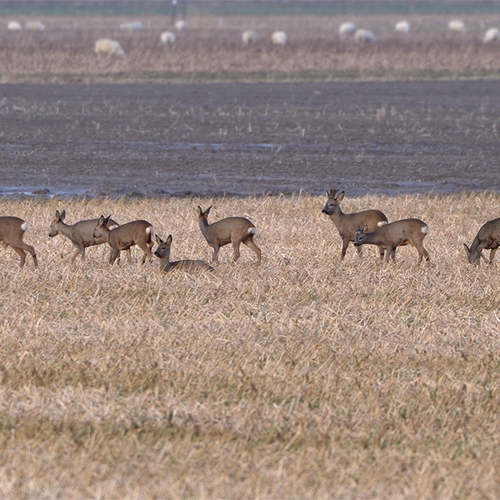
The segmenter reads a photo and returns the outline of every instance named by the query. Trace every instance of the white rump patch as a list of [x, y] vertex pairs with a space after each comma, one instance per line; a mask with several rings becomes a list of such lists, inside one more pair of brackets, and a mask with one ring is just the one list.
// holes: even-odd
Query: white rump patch
[[247, 234], [251, 234], [255, 235], [256, 233], [256, 228], [254, 227], [252, 227], [247, 230]]
[[379, 221], [377, 224], [378, 227], [380, 227], [387, 224], [389, 222], [385, 221]]
[[109, 226], [109, 230], [112, 230], [117, 228], [118, 227], [120, 226], [117, 224], [115, 224], [113, 225], [110, 227]]
[[423, 234], [428, 234], [429, 232], [429, 228], [426, 224], [421, 230]]
[[24, 232], [25, 231], [28, 229], [29, 225], [25, 220], [21, 226], [21, 228]]

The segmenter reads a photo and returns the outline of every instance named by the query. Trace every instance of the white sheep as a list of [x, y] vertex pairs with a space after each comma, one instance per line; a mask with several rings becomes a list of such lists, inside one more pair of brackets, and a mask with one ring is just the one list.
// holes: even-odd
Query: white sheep
[[33, 20], [34, 21], [29, 21], [25, 24], [25, 28], [28, 30], [35, 31], [42, 31], [45, 29], [45, 25], [39, 21]]
[[399, 21], [395, 26], [395, 30], [399, 32], [405, 33], [409, 33], [410, 29], [410, 24], [408, 21], [404, 20], [403, 21]]
[[279, 31], [275, 31], [272, 35], [271, 39], [273, 44], [282, 46], [286, 45], [287, 41], [287, 35], [285, 32]]
[[247, 30], [243, 32], [242, 37], [242, 38], [244, 45], [250, 45], [255, 44], [258, 38], [257, 34], [253, 31], [251, 30]]
[[178, 20], [175, 24], [176, 30], [180, 32], [181, 31], [185, 31], [183, 30], [187, 29], [187, 25], [186, 21], [182, 20]]
[[352, 22], [345, 22], [340, 25], [339, 30], [339, 34], [342, 35], [349, 35], [355, 33], [356, 29], [356, 25]]
[[374, 34], [370, 31], [365, 29], [358, 29], [355, 34], [355, 39], [357, 42], [364, 43], [374, 42], [375, 38]]
[[448, 25], [448, 29], [451, 31], [460, 32], [464, 32], [466, 29], [465, 23], [461, 20], [454, 19], [454, 20], [449, 21]]
[[22, 24], [16, 21], [10, 21], [7, 26], [7, 29], [10, 31], [21, 31], [22, 29]]
[[495, 41], [500, 40], [500, 30], [496, 28], [491, 28], [486, 31], [486, 32], [483, 39], [483, 43], [489, 43]]
[[172, 46], [176, 41], [176, 37], [175, 34], [169, 31], [165, 31], [160, 35], [161, 43], [164, 45]]
[[95, 53], [99, 55], [100, 54], [118, 55], [123, 56], [126, 54], [118, 42], [113, 40], [107, 39], [98, 39], [95, 44]]
[[144, 29], [144, 26], [142, 22], [138, 21], [133, 21], [135, 22], [121, 23], [120, 26], [120, 30], [127, 31], [140, 31]]

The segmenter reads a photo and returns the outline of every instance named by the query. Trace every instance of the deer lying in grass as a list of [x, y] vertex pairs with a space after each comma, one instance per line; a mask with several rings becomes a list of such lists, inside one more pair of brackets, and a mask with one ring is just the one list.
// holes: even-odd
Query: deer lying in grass
[[[65, 218], [65, 209], [61, 212], [56, 210], [54, 218], [50, 226], [49, 237], [54, 237], [60, 234], [68, 238], [77, 249], [70, 259], [72, 263], [80, 253], [83, 261], [85, 258], [85, 249], [88, 247], [108, 242], [104, 237], [96, 239], [93, 235], [94, 229], [98, 223], [99, 219], [82, 220], [72, 225], [68, 225], [63, 222]], [[105, 220], [106, 226], [111, 230], [118, 227], [118, 223], [108, 216]], [[127, 249], [128, 261], [131, 262], [130, 249]]]
[[[492, 264], [495, 255], [500, 244], [500, 218], [498, 218], [487, 222], [480, 228], [470, 248], [464, 243], [465, 248], [469, 263], [479, 265], [482, 257], [487, 263]], [[482, 254], [482, 249], [491, 250], [489, 260]]]
[[137, 245], [142, 249], [144, 253], [141, 264], [145, 264], [146, 258], [151, 261], [153, 255], [151, 249], [153, 245], [154, 227], [148, 222], [144, 220], [137, 220], [119, 226], [112, 230], [107, 227], [105, 218], [101, 215], [96, 226], [93, 231], [94, 238], [99, 239], [104, 238], [109, 244], [111, 248], [109, 262], [111, 266], [119, 256], [121, 250], [129, 250], [133, 245]]
[[355, 234], [355, 240], [354, 245], [359, 246], [365, 244], [373, 244], [378, 246], [380, 250], [381, 260], [383, 260], [383, 251], [387, 251], [386, 258], [386, 262], [391, 258], [395, 263], [395, 251], [397, 247], [402, 246], [411, 245], [416, 248], [419, 254], [418, 264], [420, 264], [423, 257], [429, 262], [429, 255], [423, 245], [423, 240], [429, 231], [429, 227], [422, 221], [418, 219], [405, 219], [386, 224], [372, 232], [368, 232], [368, 228], [366, 226], [362, 229], [358, 227]]
[[230, 217], [222, 219], [212, 224], [208, 224], [208, 217], [211, 206], [204, 211], [198, 205], [198, 220], [201, 231], [210, 246], [214, 249], [213, 258], [213, 262], [218, 263], [218, 253], [221, 246], [232, 243], [233, 251], [233, 261], [236, 262], [240, 256], [239, 245], [243, 243], [255, 252], [257, 256], [257, 262], [261, 262], [261, 251], [254, 242], [253, 238], [256, 233], [256, 229], [253, 223], [244, 217]]
[[214, 271], [214, 268], [204, 261], [202, 260], [183, 260], [171, 262], [170, 257], [172, 238], [170, 234], [164, 242], [158, 235], [155, 236], [158, 246], [154, 254], [154, 255], [159, 258], [160, 264], [160, 270], [167, 272], [169, 272], [174, 269], [178, 269], [186, 271], [195, 271], [199, 270]]
[[5, 248], [9, 246], [13, 248], [20, 257], [20, 267], [24, 266], [26, 258], [26, 252], [30, 253], [33, 259], [36, 268], [38, 265], [37, 257], [33, 247], [23, 242], [23, 238], [24, 234], [28, 228], [28, 223], [21, 218], [10, 216], [2, 216], [0, 219], [0, 244]]
[[[327, 194], [328, 199], [321, 213], [329, 215], [339, 232], [342, 242], [341, 259], [344, 259], [349, 242], [354, 242], [354, 239], [357, 227], [367, 227], [369, 231], [373, 231], [385, 224], [387, 224], [388, 220], [384, 213], [378, 210], [368, 210], [360, 212], [348, 214], [344, 214], [339, 206], [345, 194], [344, 190], [337, 195], [337, 190], [331, 189]], [[361, 248], [359, 245], [358, 250], [359, 257], [361, 255]], [[383, 251], [381, 248], [381, 258], [383, 258]]]

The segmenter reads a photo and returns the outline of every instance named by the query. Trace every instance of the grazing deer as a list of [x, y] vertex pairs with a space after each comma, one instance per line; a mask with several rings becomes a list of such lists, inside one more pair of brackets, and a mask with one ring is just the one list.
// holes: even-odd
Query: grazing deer
[[232, 243], [233, 251], [233, 261], [236, 262], [240, 255], [239, 247], [242, 242], [257, 254], [257, 262], [261, 262], [261, 251], [253, 241], [254, 236], [256, 233], [256, 229], [253, 223], [244, 217], [230, 217], [222, 219], [212, 224], [208, 224], [208, 217], [211, 206], [204, 211], [198, 205], [198, 220], [201, 231], [210, 246], [214, 249], [213, 258], [213, 262], [217, 263], [219, 248], [227, 244]]
[[158, 245], [154, 255], [159, 258], [160, 264], [160, 270], [167, 272], [169, 272], [173, 269], [180, 269], [186, 271], [194, 271], [199, 270], [214, 271], [214, 268], [204, 261], [202, 260], [183, 260], [171, 262], [170, 257], [172, 238], [170, 234], [164, 242], [157, 234], [155, 237]]
[[36, 268], [38, 265], [37, 257], [33, 247], [23, 242], [23, 238], [24, 234], [28, 228], [28, 223], [21, 218], [10, 216], [2, 216], [0, 219], [0, 244], [5, 248], [9, 246], [13, 248], [20, 257], [20, 267], [24, 267], [26, 256], [26, 252], [30, 253], [33, 259]]
[[[373, 231], [385, 224], [387, 224], [388, 220], [384, 213], [378, 210], [368, 210], [360, 212], [348, 214], [344, 214], [341, 209], [340, 204], [345, 194], [344, 190], [337, 195], [337, 190], [331, 189], [327, 194], [328, 199], [321, 213], [329, 215], [339, 232], [342, 242], [341, 259], [344, 259], [349, 242], [354, 242], [355, 233], [358, 226], [362, 227], [366, 226], [369, 231]], [[361, 247], [358, 247], [358, 253], [361, 257]], [[380, 248], [381, 256], [383, 260], [383, 250]]]
[[[68, 238], [76, 248], [76, 252], [72, 255], [71, 262], [73, 262], [80, 253], [83, 261], [85, 258], [85, 249], [88, 247], [108, 242], [104, 237], [97, 239], [93, 237], [93, 231], [98, 223], [99, 219], [93, 219], [80, 221], [72, 225], [64, 224], [65, 214], [65, 209], [61, 212], [56, 210], [54, 218], [50, 226], [49, 237], [54, 237], [60, 234]], [[106, 226], [111, 230], [118, 227], [118, 223], [108, 216], [105, 220]], [[128, 248], [128, 261], [131, 262], [130, 251]]]
[[[498, 218], [487, 222], [480, 228], [470, 248], [464, 243], [465, 248], [469, 262], [478, 265], [480, 264], [480, 258], [483, 258], [487, 263], [492, 264], [495, 255], [500, 244], [500, 218]], [[482, 254], [482, 249], [491, 250], [489, 260]]]
[[355, 240], [354, 245], [359, 246], [365, 244], [373, 244], [378, 246], [380, 250], [381, 260], [383, 260], [383, 250], [387, 251], [386, 258], [386, 262], [391, 258], [395, 263], [395, 251], [397, 247], [402, 246], [411, 245], [416, 248], [419, 254], [418, 264], [420, 264], [423, 257], [429, 262], [429, 254], [423, 246], [423, 240], [429, 231], [429, 227], [422, 221], [418, 219], [405, 219], [386, 224], [372, 232], [368, 232], [368, 228], [366, 226], [362, 229], [358, 227], [355, 234]]
[[107, 227], [105, 218], [101, 215], [96, 226], [93, 231], [94, 238], [99, 239], [103, 238], [108, 242], [111, 247], [109, 262], [111, 266], [119, 256], [121, 250], [128, 250], [134, 245], [138, 246], [144, 251], [144, 255], [140, 264], [144, 264], [147, 257], [150, 262], [153, 255], [151, 249], [153, 245], [154, 227], [148, 222], [144, 220], [137, 220], [119, 226], [112, 230]]

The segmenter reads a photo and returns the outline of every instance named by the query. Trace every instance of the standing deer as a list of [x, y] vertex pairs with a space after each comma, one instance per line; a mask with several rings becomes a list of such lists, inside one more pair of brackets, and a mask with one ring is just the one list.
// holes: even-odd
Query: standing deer
[[204, 211], [198, 205], [198, 220], [201, 231], [210, 246], [214, 249], [213, 256], [213, 262], [218, 263], [218, 253], [221, 246], [232, 243], [233, 251], [233, 261], [236, 262], [240, 255], [239, 247], [242, 242], [257, 254], [257, 262], [261, 262], [261, 251], [253, 241], [254, 236], [256, 233], [256, 229], [253, 223], [244, 217], [230, 217], [222, 219], [212, 224], [208, 224], [208, 217], [211, 206]]
[[144, 251], [144, 255], [140, 264], [144, 264], [147, 257], [150, 262], [153, 255], [151, 249], [153, 245], [154, 227], [148, 222], [144, 220], [138, 220], [127, 223], [110, 230], [106, 225], [106, 219], [101, 215], [96, 226], [93, 231], [94, 238], [99, 239], [104, 238], [109, 244], [111, 248], [109, 262], [111, 266], [119, 256], [121, 250], [128, 250], [134, 245], [138, 246]]
[[[83, 261], [85, 258], [85, 249], [88, 247], [108, 242], [104, 237], [98, 239], [94, 238], [93, 233], [94, 229], [98, 223], [100, 219], [93, 219], [80, 221], [72, 225], [68, 225], [63, 222], [65, 218], [65, 209], [60, 213], [57, 209], [50, 226], [49, 237], [54, 237], [60, 234], [68, 238], [77, 249], [70, 259], [72, 263], [80, 253]], [[118, 223], [108, 216], [104, 220], [107, 227], [111, 230], [118, 227]], [[128, 248], [128, 261], [131, 262], [130, 251]]]
[[[469, 263], [479, 265], [482, 257], [487, 263], [492, 264], [495, 255], [500, 244], [500, 218], [498, 218], [487, 222], [480, 228], [470, 248], [464, 243], [465, 248]], [[489, 260], [482, 254], [482, 249], [491, 250]]]
[[[369, 231], [373, 231], [385, 224], [387, 224], [388, 220], [384, 213], [378, 210], [368, 210], [360, 212], [348, 214], [344, 214], [341, 209], [340, 204], [345, 194], [344, 190], [337, 195], [337, 190], [331, 189], [327, 194], [328, 199], [321, 213], [329, 215], [339, 232], [342, 241], [341, 260], [344, 259], [349, 243], [354, 241], [357, 226], [363, 227], [366, 226]], [[358, 247], [358, 255], [361, 256], [361, 247]], [[380, 249], [382, 260], [384, 255], [382, 249]]]
[[9, 216], [2, 216], [0, 219], [0, 244], [5, 248], [9, 246], [13, 248], [20, 257], [20, 267], [24, 267], [26, 256], [26, 252], [30, 253], [33, 259], [36, 268], [38, 265], [37, 257], [33, 247], [23, 242], [23, 237], [29, 225], [26, 221], [17, 217]]
[[158, 246], [154, 254], [154, 255], [159, 258], [160, 264], [160, 270], [167, 272], [169, 272], [173, 269], [180, 269], [186, 271], [194, 271], [199, 270], [214, 271], [214, 268], [204, 261], [202, 260], [183, 260], [171, 262], [170, 257], [172, 238], [170, 234], [164, 242], [158, 235], [155, 236]]
[[405, 219], [386, 224], [369, 233], [366, 226], [362, 229], [358, 227], [355, 234], [355, 245], [358, 246], [365, 244], [373, 244], [379, 246], [381, 259], [383, 261], [383, 251], [387, 251], [386, 258], [386, 262], [391, 258], [395, 263], [395, 251], [397, 247], [402, 246], [411, 245], [416, 248], [419, 254], [418, 264], [420, 264], [423, 257], [429, 262], [429, 255], [423, 245], [423, 240], [429, 231], [429, 227], [422, 220], [410, 218], [412, 219]]

